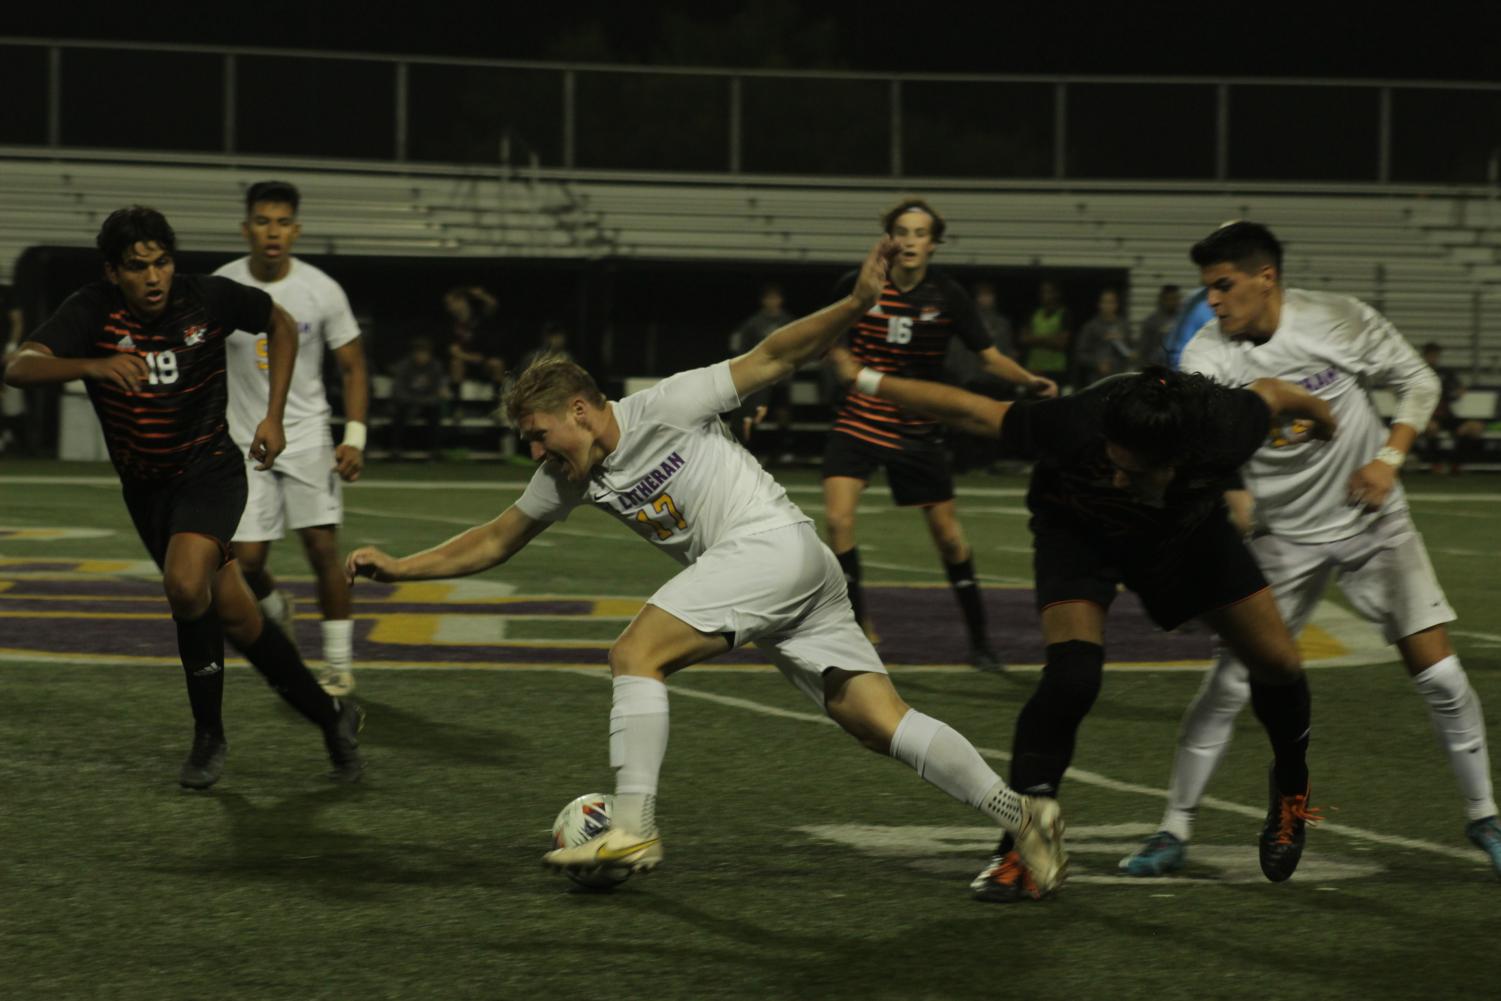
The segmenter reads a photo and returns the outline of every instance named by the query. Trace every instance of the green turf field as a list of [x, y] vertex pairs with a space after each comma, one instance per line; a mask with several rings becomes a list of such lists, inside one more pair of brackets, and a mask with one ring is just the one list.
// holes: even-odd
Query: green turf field
[[[1063, 791], [1074, 877], [1054, 900], [1007, 906], [972, 903], [964, 890], [994, 841], [984, 822], [895, 763], [857, 748], [772, 670], [749, 663], [687, 671], [673, 679], [673, 733], [661, 790], [667, 864], [609, 894], [579, 893], [537, 865], [555, 812], [576, 794], [608, 790], [606, 646], [628, 615], [675, 567], [600, 514], [581, 511], [507, 566], [467, 585], [357, 591], [359, 695], [369, 710], [367, 782], [351, 790], [326, 783], [320, 739], [239, 663], [227, 675], [228, 768], [212, 793], [184, 794], [174, 780], [191, 735], [170, 623], [107, 466], [0, 463], [0, 968], [0, 999], [483, 999], [594, 995], [618, 998], [1433, 998], [1494, 996], [1501, 963], [1490, 932], [1501, 884], [1467, 841], [1455, 785], [1402, 670], [1332, 603], [1310, 643], [1314, 700], [1313, 794], [1327, 818], [1289, 884], [1266, 884], [1254, 861], [1268, 752], [1248, 713], [1201, 817], [1186, 874], [1159, 880], [1118, 880], [1114, 865], [1159, 819], [1175, 727], [1198, 676], [1150, 643], [1108, 676]], [[883, 648], [917, 652], [891, 669], [907, 699], [968, 735], [1003, 773], [1013, 720], [1035, 680], [1036, 617], [1026, 611], [1027, 535], [1018, 478], [965, 479], [960, 511], [991, 589], [992, 631], [1017, 668], [1006, 676], [981, 675], [926, 654], [959, 628], [921, 520], [871, 491], [860, 521], [868, 577], [886, 597]], [[1459, 618], [1456, 641], [1494, 729], [1501, 729], [1500, 479], [1413, 477], [1413, 508]], [[375, 542], [398, 553], [426, 546], [499, 511], [516, 496], [522, 470], [439, 464], [379, 469], [347, 492], [346, 543]], [[272, 564], [304, 598], [308, 577], [295, 541], [276, 549]], [[318, 654], [315, 609], [304, 600], [298, 625], [303, 650]], [[798, 501], [817, 513], [816, 480], [808, 473], [786, 476]], [[1111, 636], [1143, 632], [1119, 606]]]

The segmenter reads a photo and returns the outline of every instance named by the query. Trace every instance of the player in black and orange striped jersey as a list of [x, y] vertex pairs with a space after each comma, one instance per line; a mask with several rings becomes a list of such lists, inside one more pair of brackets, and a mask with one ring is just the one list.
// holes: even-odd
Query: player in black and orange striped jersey
[[184, 788], [208, 788], [220, 777], [227, 746], [222, 721], [224, 642], [226, 636], [291, 705], [322, 729], [336, 779], [356, 781], [363, 771], [356, 737], [363, 714], [357, 705], [332, 698], [321, 689], [290, 641], [276, 628], [268, 628], [228, 546], [247, 497], [245, 466], [226, 429], [225, 338], [236, 329], [270, 332], [271, 401], [250, 447], [251, 456], [268, 469], [285, 446], [282, 417], [298, 341], [296, 322], [265, 293], [223, 278], [174, 274], [175, 235], [166, 219], [153, 209], [135, 206], [112, 212], [97, 234], [106, 279], [81, 288], [35, 331], [6, 370], [6, 381], [16, 386], [84, 380], [98, 416], [137, 532], [163, 573], [164, 588], [173, 614], [195, 727], [194, 743], [178, 777]]
[[[826, 447], [822, 471], [826, 526], [830, 545], [843, 568], [856, 617], [873, 636], [864, 605], [854, 519], [859, 498], [875, 468], [884, 467], [895, 504], [920, 507], [943, 562], [968, 629], [971, 663], [985, 671], [1002, 667], [988, 640], [982, 599], [973, 566], [972, 552], [957, 518], [952, 477], [938, 424], [852, 387], [839, 407]], [[996, 349], [971, 299], [958, 284], [929, 265], [946, 230], [945, 220], [923, 198], [907, 197], [882, 216], [883, 227], [901, 248], [879, 302], [850, 329], [847, 349], [866, 368], [911, 378], [940, 379], [949, 339], [956, 336], [979, 355], [984, 371], [1042, 397], [1057, 395], [1056, 383], [1028, 371]], [[843, 278], [836, 290], [845, 293], [854, 275]]]

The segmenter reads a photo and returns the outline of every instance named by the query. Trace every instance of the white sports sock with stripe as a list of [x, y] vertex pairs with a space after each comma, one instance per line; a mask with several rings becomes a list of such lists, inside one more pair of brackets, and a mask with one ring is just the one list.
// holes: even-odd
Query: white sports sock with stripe
[[922, 778], [953, 797], [981, 810], [1010, 832], [1015, 833], [1022, 820], [1021, 799], [988, 765], [969, 741], [943, 722], [914, 710], [909, 710], [900, 721], [891, 739], [889, 755], [913, 768]]
[[1497, 815], [1497, 807], [1493, 794], [1484, 718], [1480, 701], [1472, 687], [1457, 655], [1452, 655], [1439, 661], [1412, 678], [1413, 684], [1428, 704], [1431, 719], [1440, 744], [1448, 755], [1462, 794], [1466, 801], [1466, 815], [1471, 821]]
[[659, 775], [667, 747], [669, 727], [669, 704], [666, 684], [653, 678], [625, 675], [613, 678], [610, 726], [610, 761], [616, 772], [616, 785], [611, 822], [612, 826], [642, 836], [656, 835], [655, 806]]

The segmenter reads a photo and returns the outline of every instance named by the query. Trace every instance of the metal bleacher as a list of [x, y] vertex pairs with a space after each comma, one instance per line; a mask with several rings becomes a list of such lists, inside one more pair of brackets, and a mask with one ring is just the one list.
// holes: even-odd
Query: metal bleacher
[[[1128, 268], [1131, 277], [1128, 316], [1144, 316], [1161, 283], [1195, 284], [1186, 248], [1226, 218], [1251, 218], [1271, 224], [1288, 246], [1284, 272], [1290, 285], [1342, 291], [1372, 301], [1415, 341], [1437, 340], [1456, 355], [1467, 350], [1484, 317], [1501, 316], [1501, 211], [1490, 198], [1460, 193], [1299, 193], [1286, 186], [1246, 194], [1143, 183], [1126, 188], [1014, 184], [1003, 190], [935, 183], [922, 186], [951, 221], [940, 262], [1001, 267]], [[307, 252], [461, 257], [613, 257], [843, 263], [857, 258], [868, 244], [879, 212], [899, 191], [882, 183], [549, 171], [416, 168], [372, 170], [369, 164], [319, 164], [271, 172], [297, 184], [306, 196], [304, 248]], [[167, 211], [185, 247], [230, 253], [243, 249], [237, 226], [244, 187], [269, 175], [267, 166], [251, 164], [167, 164], [145, 161], [0, 156], [0, 280], [7, 280], [18, 252], [33, 244], [88, 246], [101, 218], [121, 204], [141, 201]], [[1483, 349], [1488, 368], [1501, 349]]]

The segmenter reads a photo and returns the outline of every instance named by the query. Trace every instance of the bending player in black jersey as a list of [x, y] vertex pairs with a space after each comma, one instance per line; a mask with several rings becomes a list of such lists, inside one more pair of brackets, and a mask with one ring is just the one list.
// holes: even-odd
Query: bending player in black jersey
[[[938, 423], [854, 389], [842, 401], [827, 443], [822, 469], [826, 529], [830, 546], [842, 567], [857, 619], [874, 640], [864, 604], [853, 516], [872, 472], [883, 466], [895, 504], [921, 508], [959, 604], [968, 630], [971, 663], [985, 671], [1001, 668], [987, 637], [982, 598], [973, 565], [972, 552], [957, 518], [952, 478]], [[945, 232], [945, 220], [922, 198], [906, 198], [883, 215], [883, 227], [900, 248], [878, 302], [849, 331], [849, 349], [862, 364], [881, 372], [926, 379], [940, 379], [947, 345], [955, 335], [979, 356], [984, 371], [1043, 396], [1057, 395], [1054, 382], [1029, 372], [997, 350], [971, 299], [957, 283], [928, 265]], [[847, 295], [857, 276], [851, 272], [836, 287], [836, 295]]]
[[[969, 433], [999, 437], [1002, 453], [1035, 462], [1028, 494], [1034, 544], [1035, 587], [1047, 658], [1040, 683], [1017, 719], [1009, 784], [1023, 794], [1055, 796], [1074, 751], [1076, 733], [1102, 685], [1104, 619], [1121, 583], [1136, 593], [1157, 626], [1171, 630], [1196, 617], [1207, 623], [1250, 669], [1253, 711], [1266, 730], [1274, 752], [1269, 810], [1260, 838], [1261, 870], [1273, 882], [1288, 879], [1300, 859], [1309, 812], [1306, 755], [1310, 723], [1309, 692], [1296, 646], [1281, 618], [1273, 596], [1226, 510], [1223, 492], [1239, 483], [1238, 470], [1262, 444], [1274, 415], [1313, 421], [1312, 437], [1328, 441], [1335, 424], [1327, 403], [1288, 382], [1261, 378], [1246, 389], [1223, 388], [1204, 377], [1157, 369], [1105, 379], [1079, 394], [1056, 400], [1004, 404], [957, 388], [859, 369], [846, 357], [839, 371], [865, 393], [933, 417]], [[1007, 901], [1025, 897], [1028, 874], [1005, 840], [992, 863], [971, 885], [981, 899]]]
[[13, 386], [85, 380], [137, 532], [159, 567], [174, 620], [195, 728], [194, 743], [178, 779], [185, 788], [207, 788], [220, 778], [227, 746], [222, 723], [224, 640], [227, 636], [286, 701], [322, 729], [336, 779], [355, 781], [363, 774], [357, 735], [364, 714], [355, 703], [331, 698], [319, 686], [288, 639], [277, 629], [265, 629], [256, 603], [229, 551], [247, 493], [244, 464], [226, 428], [225, 338], [235, 330], [269, 331], [270, 401], [248, 451], [262, 469], [269, 468], [284, 447], [282, 416], [297, 348], [296, 322], [264, 293], [224, 278], [174, 274], [175, 233], [160, 212], [137, 206], [114, 211], [104, 222], [97, 239], [106, 278], [77, 290], [25, 343], [5, 374]]

